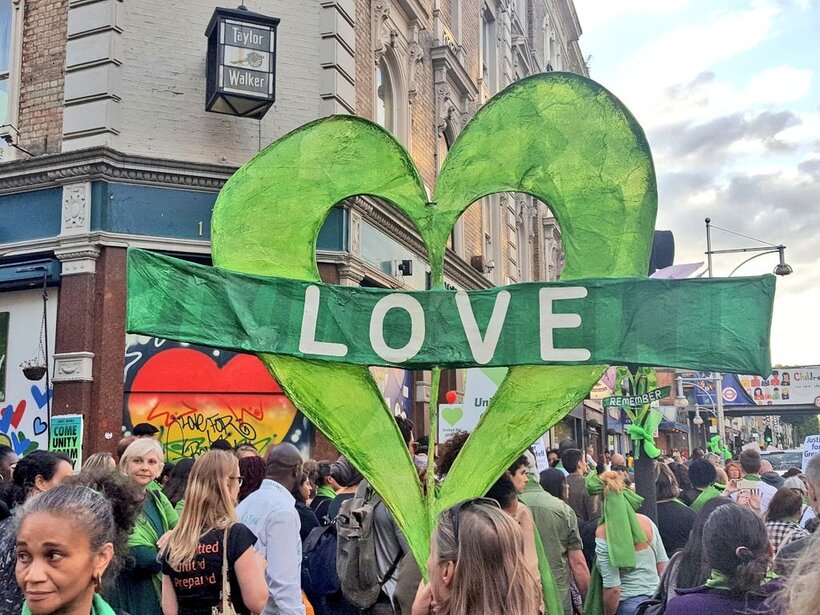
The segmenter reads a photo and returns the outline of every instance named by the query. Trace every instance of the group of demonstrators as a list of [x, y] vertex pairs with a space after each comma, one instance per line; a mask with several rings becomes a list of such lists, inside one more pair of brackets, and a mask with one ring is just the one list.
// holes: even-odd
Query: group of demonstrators
[[[656, 460], [657, 521], [642, 514], [627, 460], [616, 453], [596, 464], [590, 453], [565, 440], [551, 457], [552, 467], [539, 473], [531, 453], [519, 457], [482, 497], [461, 502], [439, 515], [425, 571], [420, 569], [388, 508], [349, 460], [304, 462], [297, 448], [284, 442], [260, 453], [248, 442], [235, 448], [220, 440], [198, 457], [165, 464], [163, 448], [146, 426], [119, 443], [117, 454], [91, 454], [77, 474], [65, 456], [40, 450], [18, 459], [11, 449], [0, 447], [0, 575], [0, 613], [42, 615], [197, 615], [262, 613], [266, 615], [493, 615], [687, 613], [800, 615], [815, 612], [820, 598], [820, 538], [813, 537], [820, 505], [820, 455], [810, 460], [805, 475], [795, 468], [781, 477], [763, 464], [758, 450], [745, 450], [730, 463], [695, 450], [691, 460], [670, 458]], [[435, 471], [437, 482], [443, 481], [468, 436], [460, 432], [439, 446], [435, 467], [427, 468], [427, 448], [415, 439], [411, 422], [396, 418], [418, 472]]]

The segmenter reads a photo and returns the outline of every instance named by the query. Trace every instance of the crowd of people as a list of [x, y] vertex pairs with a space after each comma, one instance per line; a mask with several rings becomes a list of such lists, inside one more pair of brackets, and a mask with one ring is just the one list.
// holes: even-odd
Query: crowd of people
[[[551, 467], [539, 472], [532, 452], [521, 455], [482, 497], [461, 502], [439, 515], [425, 569], [421, 570], [388, 508], [349, 459], [303, 461], [298, 448], [285, 442], [259, 452], [248, 442], [235, 447], [219, 440], [197, 458], [168, 463], [150, 425], [140, 425], [118, 443], [116, 454], [94, 453], [76, 470], [63, 455], [40, 450], [18, 458], [10, 448], [0, 446], [0, 575], [0, 613], [43, 615], [211, 615], [215, 614], [316, 615], [580, 615], [685, 614], [689, 613], [799, 615], [818, 612], [820, 601], [820, 532], [815, 534], [820, 508], [820, 455], [810, 459], [805, 474], [796, 468], [780, 475], [767, 466], [756, 449], [744, 450], [730, 462], [696, 449], [690, 459], [671, 456], [655, 460], [656, 519], [644, 515], [627, 459], [615, 453], [596, 458], [567, 439], [548, 455]], [[434, 465], [427, 467], [427, 442], [416, 438], [409, 420], [395, 419], [420, 475], [432, 470], [443, 482], [469, 434], [459, 432], [438, 447]]]

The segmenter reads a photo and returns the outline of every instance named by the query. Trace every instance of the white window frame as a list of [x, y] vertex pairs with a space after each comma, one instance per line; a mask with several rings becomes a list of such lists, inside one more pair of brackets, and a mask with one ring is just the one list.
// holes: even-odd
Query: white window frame
[[[17, 134], [15, 129], [19, 128], [20, 71], [22, 56], [22, 42], [23, 20], [25, 5], [25, 0], [11, 0], [12, 12], [12, 17], [10, 39], [8, 85], [8, 106], [5, 124], [13, 126], [14, 128], [4, 127], [0, 130], [0, 134], [4, 135], [8, 134], [17, 142]], [[5, 141], [0, 141], [0, 162], [5, 162], [17, 159], [20, 152], [15, 148], [8, 146]]]

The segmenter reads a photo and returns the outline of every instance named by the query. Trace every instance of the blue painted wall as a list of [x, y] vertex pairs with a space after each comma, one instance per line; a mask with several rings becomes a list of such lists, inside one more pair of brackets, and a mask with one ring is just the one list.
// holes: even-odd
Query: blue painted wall
[[[215, 193], [97, 181], [92, 184], [91, 230], [128, 234], [196, 240], [209, 240], [211, 214], [216, 198]], [[43, 190], [0, 196], [0, 244], [59, 236], [61, 227], [62, 187]], [[318, 249], [340, 251], [347, 250], [348, 213], [342, 207], [332, 209], [318, 237]]]
[[0, 196], [0, 244], [59, 236], [61, 228], [61, 212], [62, 188], [57, 187], [43, 190]]

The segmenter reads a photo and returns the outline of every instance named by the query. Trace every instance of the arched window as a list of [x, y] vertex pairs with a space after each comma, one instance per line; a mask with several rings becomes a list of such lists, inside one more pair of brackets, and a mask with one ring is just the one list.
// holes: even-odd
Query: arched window
[[394, 93], [393, 85], [388, 68], [382, 59], [376, 67], [376, 109], [375, 118], [376, 122], [391, 132], [395, 131], [395, 116]]

